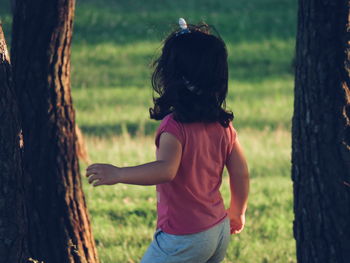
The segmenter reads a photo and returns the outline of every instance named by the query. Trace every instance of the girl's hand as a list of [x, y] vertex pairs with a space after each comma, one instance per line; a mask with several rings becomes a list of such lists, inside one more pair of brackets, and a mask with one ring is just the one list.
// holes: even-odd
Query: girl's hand
[[230, 233], [233, 234], [237, 234], [241, 232], [244, 228], [245, 222], [245, 214], [236, 214], [229, 210], [231, 208], [227, 209], [228, 216], [230, 220]]
[[116, 184], [119, 182], [118, 180], [121, 168], [108, 164], [100, 164], [96, 163], [91, 165], [87, 167], [86, 172], [86, 176], [90, 178], [87, 179], [89, 180], [89, 184], [93, 183], [93, 186], [106, 185], [111, 185]]

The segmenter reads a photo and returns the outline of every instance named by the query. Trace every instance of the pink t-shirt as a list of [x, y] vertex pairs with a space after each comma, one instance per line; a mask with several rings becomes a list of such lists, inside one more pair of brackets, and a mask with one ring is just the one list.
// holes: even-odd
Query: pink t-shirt
[[181, 123], [174, 120], [172, 114], [168, 114], [162, 121], [157, 131], [155, 141], [158, 151], [160, 134], [164, 132], [170, 133], [178, 139], [182, 146], [182, 155], [180, 165], [176, 177], [170, 182], [156, 185], [157, 195], [157, 227], [170, 234], [190, 234], [203, 231], [221, 222], [227, 216], [222, 198], [219, 189], [221, 185], [223, 169], [227, 158], [233, 147], [236, 137], [236, 132], [231, 123], [228, 128], [224, 128], [220, 123]]

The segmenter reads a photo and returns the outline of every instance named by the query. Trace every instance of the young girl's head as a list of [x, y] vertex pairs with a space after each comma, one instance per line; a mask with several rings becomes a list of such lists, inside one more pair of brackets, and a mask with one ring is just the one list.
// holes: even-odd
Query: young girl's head
[[160, 120], [169, 113], [173, 113], [175, 119], [181, 122], [220, 122], [225, 128], [233, 118], [233, 113], [225, 110], [225, 100], [228, 88], [228, 72], [227, 53], [225, 44], [221, 38], [213, 35], [209, 32], [210, 26], [203, 24], [198, 25], [189, 25], [187, 29], [177, 30], [171, 33], [165, 40], [161, 55], [154, 63], [155, 68], [152, 78], [152, 85], [155, 92], [160, 96], [154, 99], [154, 107], [150, 109], [150, 115], [152, 119]]

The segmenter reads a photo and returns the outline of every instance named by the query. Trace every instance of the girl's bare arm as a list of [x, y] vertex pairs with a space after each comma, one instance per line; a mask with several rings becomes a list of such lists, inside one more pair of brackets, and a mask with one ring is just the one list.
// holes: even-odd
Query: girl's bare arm
[[166, 132], [161, 134], [159, 144], [158, 157], [156, 161], [135, 166], [121, 168], [108, 164], [93, 164], [88, 167], [87, 170], [86, 176], [89, 176], [89, 183], [94, 183], [93, 186], [104, 185], [110, 185], [120, 183], [142, 185], [154, 185], [171, 181], [175, 178], [180, 163], [182, 151], [181, 143], [171, 134]]
[[247, 163], [241, 146], [237, 138], [234, 146], [230, 155], [227, 160], [226, 165], [230, 178], [230, 183], [231, 197], [230, 208], [228, 209], [228, 213], [231, 220], [231, 233], [239, 233], [243, 229], [245, 222], [245, 212], [247, 208], [249, 188], [249, 173]]

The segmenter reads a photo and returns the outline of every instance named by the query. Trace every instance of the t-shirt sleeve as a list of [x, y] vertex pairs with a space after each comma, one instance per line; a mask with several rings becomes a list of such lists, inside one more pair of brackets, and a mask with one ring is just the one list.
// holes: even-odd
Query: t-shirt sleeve
[[159, 148], [159, 142], [161, 134], [165, 132], [169, 133], [176, 137], [180, 142], [183, 145], [184, 140], [182, 130], [181, 128], [181, 124], [174, 120], [172, 115], [170, 114], [171, 115], [167, 115], [162, 121], [156, 133], [155, 142], [157, 148]]
[[228, 145], [227, 154], [228, 154], [227, 156], [231, 153], [237, 138], [237, 133], [235, 129], [232, 124], [232, 122], [231, 121], [227, 129], [228, 141]]

